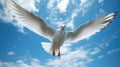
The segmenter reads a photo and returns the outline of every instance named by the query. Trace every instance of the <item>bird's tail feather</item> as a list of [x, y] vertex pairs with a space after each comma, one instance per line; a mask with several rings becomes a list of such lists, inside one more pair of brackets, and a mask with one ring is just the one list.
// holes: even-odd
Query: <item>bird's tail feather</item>
[[49, 53], [52, 54], [51, 49], [51, 47], [52, 43], [42, 42], [41, 43], [41, 44], [44, 50]]
[[[52, 43], [42, 42], [41, 43], [41, 44], [44, 50], [49, 53], [53, 55], [53, 52], [51, 47], [52, 45]], [[60, 50], [55, 50], [55, 55], [57, 56], [59, 51]]]

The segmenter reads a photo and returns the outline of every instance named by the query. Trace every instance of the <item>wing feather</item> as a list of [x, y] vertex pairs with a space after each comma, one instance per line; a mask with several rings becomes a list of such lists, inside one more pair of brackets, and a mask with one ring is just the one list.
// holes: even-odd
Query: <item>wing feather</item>
[[15, 17], [16, 20], [20, 22], [20, 24], [21, 24], [30, 30], [39, 35], [49, 39], [50, 40], [53, 38], [55, 31], [54, 29], [47, 25], [43, 19], [32, 13], [22, 7], [16, 3], [12, 0], [6, 0], [6, 5], [11, 14]]
[[67, 41], [74, 42], [87, 38], [88, 38], [96, 33], [100, 31], [106, 27], [110, 24], [117, 14], [117, 12], [114, 12], [109, 14], [96, 19], [88, 22], [80, 26], [72, 32], [68, 32], [67, 36], [66, 40], [67, 38]]

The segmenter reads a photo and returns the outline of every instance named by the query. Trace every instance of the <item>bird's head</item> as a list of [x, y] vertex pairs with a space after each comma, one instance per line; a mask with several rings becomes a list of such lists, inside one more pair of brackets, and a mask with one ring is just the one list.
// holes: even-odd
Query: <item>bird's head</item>
[[65, 25], [61, 25], [61, 30], [63, 30], [64, 31], [66, 27]]

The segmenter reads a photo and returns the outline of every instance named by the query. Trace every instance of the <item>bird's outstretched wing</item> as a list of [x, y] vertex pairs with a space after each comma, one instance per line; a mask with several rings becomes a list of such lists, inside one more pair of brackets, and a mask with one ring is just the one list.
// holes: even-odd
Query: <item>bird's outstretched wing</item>
[[[30, 30], [36, 33], [37, 33], [37, 34], [49, 39], [50, 41], [52, 39], [55, 32], [55, 30], [46, 24], [43, 19], [39, 17], [32, 13], [31, 13], [25, 9], [20, 6], [12, 0], [6, 0], [5, 3], [10, 13], [12, 13], [13, 17], [14, 17], [18, 20], [17, 21], [21, 22], [19, 23], [21, 24]], [[29, 1], [28, 2], [29, 4]]]
[[118, 12], [114, 12], [109, 14], [96, 19], [88, 22], [80, 26], [72, 32], [68, 32], [67, 36], [66, 40], [67, 38], [67, 41], [71, 42], [75, 42], [83, 39], [88, 38], [96, 33], [100, 31], [109, 25], [115, 17], [117, 13]]

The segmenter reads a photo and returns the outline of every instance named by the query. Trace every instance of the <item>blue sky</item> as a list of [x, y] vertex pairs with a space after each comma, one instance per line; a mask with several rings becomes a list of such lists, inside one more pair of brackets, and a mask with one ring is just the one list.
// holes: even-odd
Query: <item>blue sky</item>
[[27, 0], [17, 0], [17, 3], [21, 5], [21, 6], [35, 14], [39, 15], [41, 17], [52, 27], [57, 29], [62, 24], [66, 24], [67, 26], [67, 31], [73, 30], [80, 25], [88, 21], [99, 17], [113, 12], [118, 12], [118, 14], [111, 24], [106, 28], [100, 32], [87, 39], [85, 39], [75, 43], [66, 43], [62, 46], [61, 51], [62, 54], [60, 58], [49, 54], [45, 51], [44, 50], [41, 45], [41, 42], [50, 42], [48, 39], [44, 38], [25, 28], [16, 21], [8, 14], [7, 9], [4, 5], [4, 0], [1, 0], [0, 3], [0, 67], [67, 67], [65, 66], [72, 67], [120, 67], [120, 40], [120, 14], [120, 7], [119, 0], [113, 1], [115, 0], [108, 0], [110, 1], [104, 0], [75, 0], [77, 1], [69, 0], [48, 0], [50, 1], [42, 0], [29, 0], [29, 4]]

